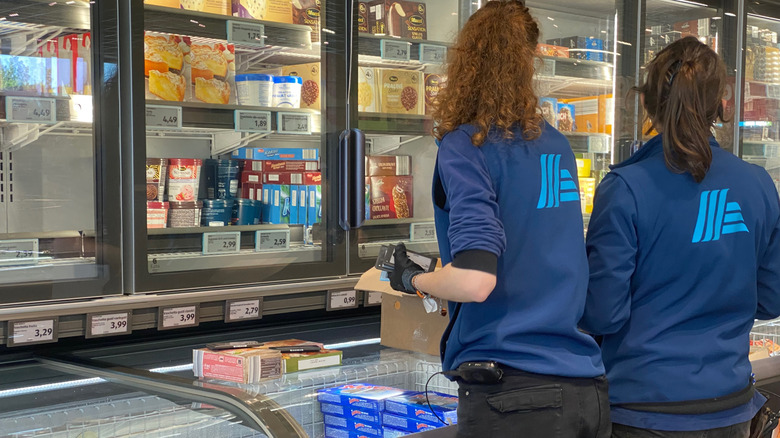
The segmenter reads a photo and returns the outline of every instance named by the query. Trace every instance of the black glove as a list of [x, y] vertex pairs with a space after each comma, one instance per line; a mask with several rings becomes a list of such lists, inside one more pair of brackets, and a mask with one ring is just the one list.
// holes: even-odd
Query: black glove
[[423, 273], [424, 271], [421, 267], [409, 259], [407, 254], [405, 244], [399, 243], [396, 247], [393, 255], [394, 261], [394, 267], [393, 271], [389, 273], [391, 287], [395, 290], [411, 294], [416, 294], [416, 290], [412, 284], [413, 277]]

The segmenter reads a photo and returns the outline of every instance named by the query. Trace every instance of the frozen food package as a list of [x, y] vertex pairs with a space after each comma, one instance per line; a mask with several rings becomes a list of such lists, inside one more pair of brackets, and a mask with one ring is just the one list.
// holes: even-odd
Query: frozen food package
[[380, 112], [384, 113], [399, 114], [413, 114], [422, 115], [424, 110], [423, 105], [423, 96], [421, 92], [422, 84], [422, 73], [415, 71], [381, 69], [379, 72], [379, 82], [380, 89], [379, 98]]
[[413, 176], [381, 176], [370, 178], [371, 195], [370, 204], [371, 210], [370, 219], [392, 219], [409, 218], [413, 217]]
[[169, 35], [150, 32], [145, 32], [144, 39], [144, 71], [147, 79], [146, 98], [171, 101], [184, 101], [188, 88], [185, 72], [185, 57], [190, 51], [189, 38], [176, 35]]

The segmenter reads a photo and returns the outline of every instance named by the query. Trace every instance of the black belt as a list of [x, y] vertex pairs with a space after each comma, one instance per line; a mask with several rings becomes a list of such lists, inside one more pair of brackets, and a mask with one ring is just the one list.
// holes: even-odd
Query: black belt
[[755, 391], [752, 378], [748, 385], [744, 388], [736, 392], [720, 397], [687, 401], [671, 402], [626, 403], [614, 405], [617, 407], [637, 411], [669, 414], [686, 415], [698, 415], [723, 411], [741, 406], [747, 403], [753, 398]]

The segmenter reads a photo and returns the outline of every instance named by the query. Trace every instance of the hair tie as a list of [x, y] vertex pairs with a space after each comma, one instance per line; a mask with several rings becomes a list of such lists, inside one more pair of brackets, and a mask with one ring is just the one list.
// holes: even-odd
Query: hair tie
[[682, 61], [678, 60], [673, 63], [667, 73], [668, 78], [667, 81], [668, 85], [671, 86], [673, 81], [680, 69], [682, 65]]

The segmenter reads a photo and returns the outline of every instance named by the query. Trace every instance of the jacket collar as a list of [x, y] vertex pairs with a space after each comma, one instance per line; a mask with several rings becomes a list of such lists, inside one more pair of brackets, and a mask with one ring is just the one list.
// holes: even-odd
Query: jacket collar
[[[624, 167], [644, 160], [658, 154], [663, 154], [663, 138], [661, 134], [658, 134], [644, 144], [630, 157], [624, 161], [610, 166], [610, 169], [615, 169]], [[709, 143], [712, 148], [719, 148], [719, 145], [713, 136], [709, 136]]]

